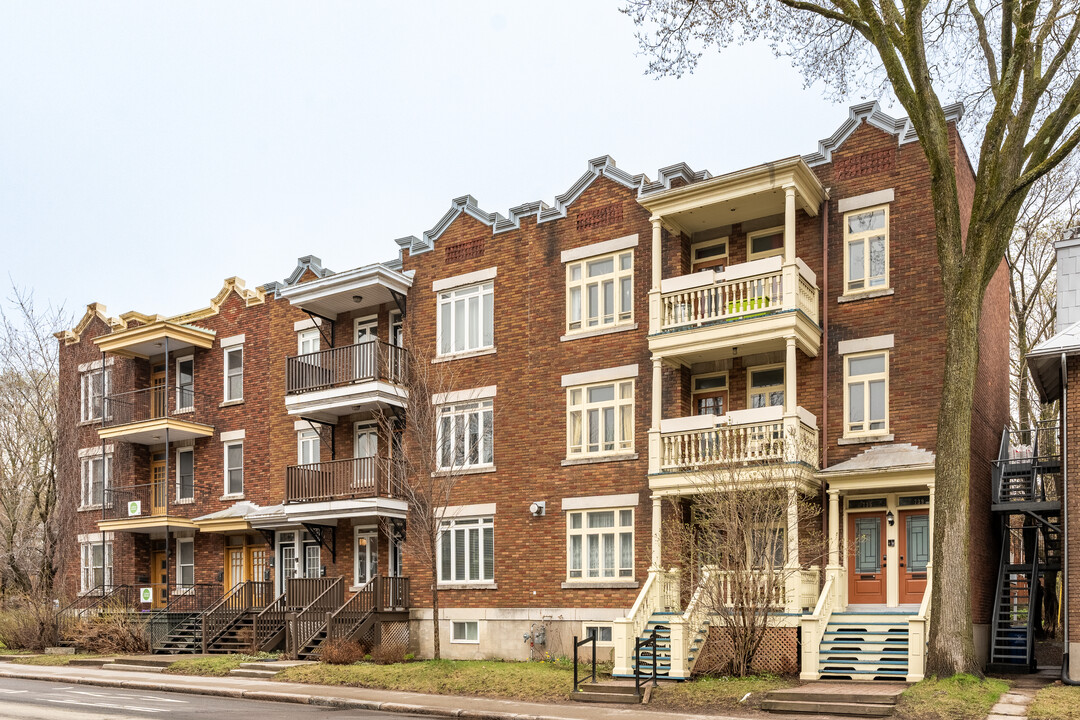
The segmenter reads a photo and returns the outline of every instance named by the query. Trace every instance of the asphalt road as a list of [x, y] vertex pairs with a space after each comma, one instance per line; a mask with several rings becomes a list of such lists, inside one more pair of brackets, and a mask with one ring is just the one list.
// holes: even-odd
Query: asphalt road
[[80, 720], [161, 718], [165, 720], [186, 720], [210, 716], [264, 720], [305, 720], [309, 718], [328, 720], [391, 718], [401, 720], [417, 716], [362, 710], [347, 710], [286, 703], [195, 695], [191, 694], [121, 689], [32, 680], [0, 678], [0, 720]]

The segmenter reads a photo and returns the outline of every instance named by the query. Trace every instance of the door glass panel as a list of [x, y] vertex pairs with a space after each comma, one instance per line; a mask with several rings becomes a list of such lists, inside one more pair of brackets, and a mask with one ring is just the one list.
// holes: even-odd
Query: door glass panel
[[876, 573], [880, 571], [880, 538], [881, 522], [880, 518], [861, 518], [855, 520], [856, 549], [855, 558], [856, 562], [855, 573]]
[[925, 572], [929, 561], [930, 548], [929, 525], [928, 515], [911, 515], [906, 518], [906, 534], [907, 566], [908, 572]]

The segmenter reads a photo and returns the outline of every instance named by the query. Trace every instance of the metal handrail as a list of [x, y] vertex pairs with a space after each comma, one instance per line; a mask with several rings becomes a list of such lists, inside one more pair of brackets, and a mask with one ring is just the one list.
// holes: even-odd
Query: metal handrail
[[370, 457], [366, 458], [350, 458], [290, 466], [286, 468], [285, 502], [312, 502], [336, 499], [347, 499], [371, 497], [395, 497], [401, 495], [401, 484], [404, 478], [404, 467], [400, 461], [387, 457]]
[[404, 384], [407, 376], [408, 352], [403, 348], [377, 339], [345, 346], [335, 347], [286, 358], [286, 393], [298, 393], [375, 380], [383, 380], [398, 385]]
[[635, 689], [636, 695], [640, 698], [642, 694], [641, 687], [641, 652], [642, 648], [651, 646], [652, 650], [652, 667], [651, 680], [653, 688], [658, 686], [657, 674], [658, 662], [658, 644], [657, 627], [651, 632], [650, 637], [645, 639], [635, 638], [634, 661]]
[[102, 427], [112, 427], [150, 420], [178, 417], [186, 421], [197, 422], [198, 407], [204, 412], [208, 408], [216, 405], [215, 396], [187, 387], [158, 385], [126, 391], [111, 393], [103, 397], [103, 408]]
[[573, 692], [579, 692], [578, 655], [577, 649], [583, 645], [587, 644], [591, 644], [591, 682], [596, 683], [596, 635], [595, 631], [580, 642], [575, 634], [573, 638], [574, 643], [573, 674]]
[[[103, 591], [99, 596], [88, 593], [77, 598], [56, 613], [56, 625], [58, 629], [66, 622], [74, 622], [84, 619], [92, 610], [102, 609], [116, 602], [126, 608], [131, 608], [135, 588], [126, 584], [112, 586], [107, 591], [105, 585], [99, 586]], [[87, 600], [88, 604], [82, 605]]]

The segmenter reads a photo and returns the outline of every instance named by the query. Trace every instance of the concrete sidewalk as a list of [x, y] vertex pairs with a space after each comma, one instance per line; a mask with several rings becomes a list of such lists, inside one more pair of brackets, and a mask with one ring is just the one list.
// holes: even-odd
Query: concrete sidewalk
[[[610, 707], [583, 703], [554, 704], [391, 691], [362, 688], [313, 685], [231, 677], [220, 678], [110, 671], [84, 667], [22, 665], [0, 661], [0, 677], [54, 681], [107, 687], [188, 693], [327, 706], [486, 720], [623, 720], [643, 716], [653, 720], [700, 720], [701, 715], [649, 711], [643, 706]], [[708, 715], [714, 720], [747, 720], [728, 716]]]

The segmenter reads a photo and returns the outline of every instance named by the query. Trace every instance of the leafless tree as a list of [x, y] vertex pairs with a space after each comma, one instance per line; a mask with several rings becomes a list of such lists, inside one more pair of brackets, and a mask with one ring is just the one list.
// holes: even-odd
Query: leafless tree
[[[640, 46], [650, 56], [649, 73], [678, 76], [694, 69], [706, 49], [762, 39], [803, 72], [807, 85], [821, 81], [832, 97], [850, 97], [854, 92], [891, 93], [906, 111], [929, 165], [947, 334], [942, 399], [939, 409], [936, 452], [935, 578], [931, 600], [935, 620], [930, 627], [927, 673], [942, 675], [980, 671], [974, 648], [969, 580], [969, 494], [972, 409], [979, 351], [978, 331], [985, 291], [1003, 259], [1017, 218], [1033, 184], [1066, 159], [1080, 142], [1080, 73], [1078, 69], [1080, 18], [1076, 3], [1059, 0], [879, 0], [626, 0], [623, 10], [640, 26]], [[966, 130], [978, 162], [970, 215], [962, 208], [955, 163], [957, 159], [942, 97], [966, 102]]]

